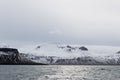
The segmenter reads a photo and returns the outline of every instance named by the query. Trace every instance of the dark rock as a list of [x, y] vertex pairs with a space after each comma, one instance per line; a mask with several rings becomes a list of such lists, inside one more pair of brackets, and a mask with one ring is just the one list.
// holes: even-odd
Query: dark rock
[[85, 47], [83, 46], [79, 48], [79, 49], [83, 51], [87, 51], [89, 50]]
[[37, 46], [36, 49], [40, 49], [41, 47], [42, 46]]
[[[17, 63], [18, 60], [19, 60], [19, 53], [17, 49], [14, 49], [14, 48], [0, 48], [0, 52], [1, 52], [5, 54], [2, 54], [0, 55], [0, 63]], [[6, 54], [6, 55], [5, 55]]]
[[58, 48], [64, 49], [66, 47], [61, 46], [59, 47]]
[[67, 45], [66, 47], [69, 48], [73, 48], [71, 46]]
[[1, 51], [0, 58], [0, 64], [1, 64], [5, 65], [3, 64], [8, 65], [14, 65], [12, 64], [19, 65], [42, 65], [42, 63], [38, 63], [34, 62], [33, 61], [26, 58], [27, 57], [22, 57], [20, 53], [19, 53], [17, 49], [11, 48], [0, 48], [0, 53]]
[[18, 54], [19, 53], [17, 49], [11, 48], [0, 48], [0, 52], [9, 53], [13, 53]]
[[68, 52], [72, 52], [72, 49], [67, 49], [66, 51]]
[[85, 56], [87, 57], [81, 57], [69, 59], [60, 59], [56, 60], [55, 64], [62, 65], [97, 65], [100, 64], [98, 65], [102, 64], [101, 65], [105, 63], [100, 62], [89, 56]]
[[115, 54], [120, 54], [120, 51], [119, 51]]
[[68, 48], [67, 51], [70, 52], [76, 49], [77, 48], [75, 48], [71, 46], [67, 45], [66, 47]]

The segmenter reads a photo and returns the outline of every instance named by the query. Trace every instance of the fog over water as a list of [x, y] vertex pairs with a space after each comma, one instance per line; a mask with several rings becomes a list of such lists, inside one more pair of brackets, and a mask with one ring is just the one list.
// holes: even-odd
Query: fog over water
[[120, 39], [119, 34], [120, 36], [120, 1], [118, 0], [18, 0], [0, 0], [0, 43], [6, 43], [13, 46], [18, 46], [30, 44], [36, 44], [45, 42], [52, 43], [65, 43], [78, 44], [97, 45], [105, 45], [116, 46], [120, 46], [120, 42], [119, 44]]

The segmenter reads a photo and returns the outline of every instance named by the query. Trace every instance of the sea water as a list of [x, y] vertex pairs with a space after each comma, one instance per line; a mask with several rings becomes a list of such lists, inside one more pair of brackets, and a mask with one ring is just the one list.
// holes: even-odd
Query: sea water
[[80, 65], [0, 65], [0, 80], [120, 80], [120, 66], [96, 66]]

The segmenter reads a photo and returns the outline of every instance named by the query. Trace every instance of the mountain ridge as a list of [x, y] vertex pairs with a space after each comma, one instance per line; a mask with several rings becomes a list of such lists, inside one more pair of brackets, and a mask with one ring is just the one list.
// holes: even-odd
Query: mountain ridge
[[[120, 60], [119, 47], [115, 47], [101, 46], [90, 46], [84, 45], [86, 46], [80, 45], [65, 45], [47, 44], [43, 44], [45, 45], [41, 45], [24, 47], [21, 49], [9, 48], [11, 47], [5, 48], [7, 47], [0, 48], [0, 58], [1, 64], [41, 64], [58, 65], [118, 65], [120, 64]], [[12, 56], [11, 54], [12, 52]], [[17, 52], [17, 56], [16, 54]], [[24, 51], [25, 50], [27, 51]]]

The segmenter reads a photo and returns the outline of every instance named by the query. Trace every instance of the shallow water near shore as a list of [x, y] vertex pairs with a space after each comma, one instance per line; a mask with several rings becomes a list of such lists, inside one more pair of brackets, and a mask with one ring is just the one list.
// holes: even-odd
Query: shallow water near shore
[[0, 65], [0, 80], [120, 80], [120, 66], [99, 66], [93, 65], [95, 66], [83, 65]]

